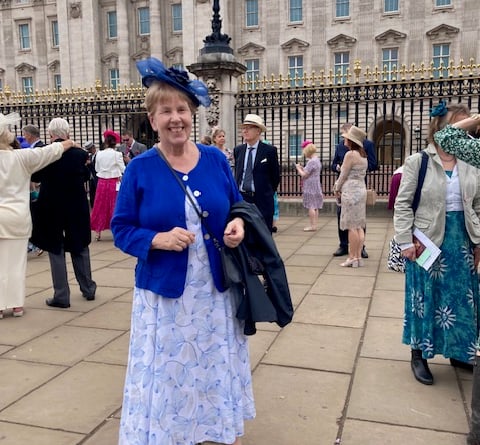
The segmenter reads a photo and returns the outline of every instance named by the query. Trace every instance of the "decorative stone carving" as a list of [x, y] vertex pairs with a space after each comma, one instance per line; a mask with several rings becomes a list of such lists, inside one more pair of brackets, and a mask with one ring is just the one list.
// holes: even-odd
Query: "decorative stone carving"
[[451, 39], [455, 35], [459, 33], [460, 29], [449, 25], [442, 24], [426, 32], [426, 35], [432, 40], [436, 40]]
[[76, 19], [82, 17], [81, 2], [72, 2], [74, 3], [70, 3], [70, 18]]
[[183, 55], [183, 51], [182, 47], [175, 47], [166, 52], [166, 58], [169, 62], [170, 65], [177, 64], [182, 62]]
[[118, 66], [118, 58], [119, 58], [117, 53], [110, 53], [101, 58], [103, 64], [107, 65], [107, 64], [112, 68], [117, 68]]
[[15, 67], [15, 69], [17, 72], [17, 73], [21, 75], [26, 74], [30, 74], [36, 71], [36, 67], [31, 65], [27, 63], [21, 63]]
[[220, 116], [220, 91], [217, 85], [217, 79], [211, 77], [206, 80], [206, 84], [208, 88], [210, 99], [211, 97], [211, 104], [208, 108], [206, 112], [206, 120], [209, 126], [212, 128], [218, 125]]
[[340, 34], [327, 41], [327, 44], [333, 49], [341, 50], [342, 49], [348, 49], [354, 46], [354, 44], [358, 41], [354, 37], [348, 36], [344, 34]]
[[11, 0], [0, 0], [0, 6], [2, 9], [6, 9], [11, 7]]
[[375, 40], [381, 44], [393, 43], [397, 43], [401, 41], [406, 39], [407, 35], [404, 33], [391, 29], [390, 29], [386, 31], [376, 36], [375, 35]]
[[265, 47], [263, 47], [263, 46], [250, 42], [245, 45], [241, 47], [237, 50], [238, 54], [245, 57], [245, 56], [254, 55], [260, 55], [265, 51]]
[[304, 52], [310, 45], [308, 42], [295, 38], [293, 38], [288, 41], [282, 44], [281, 43], [281, 48], [286, 52], [296, 52], [296, 53], [300, 52]]
[[60, 66], [60, 62], [59, 60], [55, 60], [48, 64], [48, 69], [53, 72], [58, 72]]

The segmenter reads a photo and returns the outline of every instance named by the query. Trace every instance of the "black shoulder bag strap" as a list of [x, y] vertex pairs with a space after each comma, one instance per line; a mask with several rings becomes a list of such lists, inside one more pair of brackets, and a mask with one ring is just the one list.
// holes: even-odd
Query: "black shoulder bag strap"
[[184, 192], [186, 196], [195, 210], [201, 222], [204, 226], [211, 238], [215, 247], [220, 251], [222, 250], [221, 245], [217, 238], [213, 234], [206, 222], [204, 217], [198, 208], [190, 194], [186, 188], [183, 182], [179, 177], [163, 153], [157, 145], [155, 148], [158, 154], [163, 160], [169, 168], [171, 172]]
[[418, 207], [420, 200], [421, 194], [421, 190], [423, 186], [424, 181], [428, 162], [428, 154], [423, 150], [421, 154], [422, 156], [421, 164], [419, 169], [417, 185], [413, 201], [411, 206], [415, 214]]

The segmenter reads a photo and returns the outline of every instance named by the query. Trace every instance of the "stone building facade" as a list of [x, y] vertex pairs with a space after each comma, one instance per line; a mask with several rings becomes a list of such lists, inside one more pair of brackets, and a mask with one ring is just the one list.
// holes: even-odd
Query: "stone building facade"
[[[354, 62], [360, 59], [363, 67], [393, 70], [404, 64], [421, 63], [445, 66], [451, 61], [479, 59], [480, 11], [476, 0], [221, 0], [222, 32], [229, 35], [236, 60], [247, 67], [246, 78], [255, 79], [281, 74], [295, 78], [314, 71], [329, 73], [339, 83], [349, 67], [352, 71]], [[211, 33], [212, 0], [0, 0], [0, 90], [6, 86], [15, 91], [40, 91], [89, 87], [97, 81], [112, 88], [139, 82], [135, 61], [151, 55], [164, 60], [167, 64], [188, 66], [197, 61], [205, 37]]]

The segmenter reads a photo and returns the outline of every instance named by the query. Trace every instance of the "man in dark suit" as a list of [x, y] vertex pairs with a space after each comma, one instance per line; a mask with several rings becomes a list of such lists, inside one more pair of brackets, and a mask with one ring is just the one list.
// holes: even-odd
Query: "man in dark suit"
[[247, 114], [242, 125], [242, 135], [245, 143], [234, 148], [235, 170], [235, 179], [242, 195], [245, 201], [255, 204], [264, 218], [268, 228], [272, 231], [274, 208], [274, 194], [278, 186], [280, 179], [280, 171], [277, 151], [276, 147], [260, 141], [261, 134], [267, 130], [261, 117], [255, 114]]
[[[342, 256], [348, 254], [348, 230], [340, 230], [340, 221], [341, 207], [337, 205], [337, 216], [338, 234], [340, 243], [338, 249], [332, 254], [335, 256]], [[331, 170], [339, 174], [344, 157], [349, 150], [345, 145], [343, 139], [336, 147], [334, 156], [331, 167]], [[378, 168], [375, 150], [375, 146], [373, 142], [367, 139], [363, 140], [363, 146], [367, 154], [368, 165], [367, 170], [368, 172], [377, 170]], [[346, 123], [341, 126], [341, 134], [345, 133], [352, 127], [352, 123]], [[368, 254], [364, 245], [361, 254], [362, 258], [368, 258]]]
[[[41, 183], [37, 204], [36, 218], [33, 225], [32, 242], [40, 248], [48, 252], [49, 256], [54, 292], [53, 298], [47, 298], [46, 304], [53, 307], [64, 308], [70, 307], [70, 294], [65, 257], [65, 252], [70, 251], [74, 272], [84, 298], [88, 300], [95, 300], [96, 284], [92, 279], [89, 251], [88, 247], [91, 241], [90, 218], [89, 207], [84, 185], [88, 172], [85, 165], [89, 154], [81, 148], [75, 147], [65, 152], [60, 159], [34, 174], [31, 179]], [[49, 123], [48, 130], [52, 142], [65, 140], [69, 138], [69, 124], [65, 119], [55, 118]]]
[[31, 148], [40, 147], [45, 146], [45, 144], [40, 138], [40, 132], [38, 127], [30, 124], [31, 125], [27, 125], [22, 128], [22, 132], [23, 136]]
[[118, 151], [122, 152], [125, 164], [126, 165], [136, 156], [146, 151], [147, 149], [146, 145], [136, 141], [133, 136], [133, 132], [130, 130], [125, 130], [122, 135], [122, 144], [118, 147]]

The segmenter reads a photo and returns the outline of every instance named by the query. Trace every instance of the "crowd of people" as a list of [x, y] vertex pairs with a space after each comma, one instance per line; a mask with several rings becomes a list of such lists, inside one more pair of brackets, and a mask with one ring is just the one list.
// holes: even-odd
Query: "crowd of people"
[[[82, 297], [89, 301], [95, 300], [97, 287], [91, 272], [89, 247], [93, 231], [98, 242], [104, 230], [111, 229], [116, 247], [136, 258], [130, 342], [118, 444], [161, 442], [242, 444], [246, 420], [256, 417], [245, 321], [238, 318], [239, 295], [224, 279], [222, 248], [237, 249], [249, 236], [250, 215], [255, 208], [268, 236], [276, 231], [276, 193], [281, 179], [277, 148], [262, 137], [267, 128], [261, 116], [247, 113], [240, 124], [243, 143], [228, 149], [225, 130], [216, 127], [198, 143], [191, 139], [194, 112], [210, 103], [207, 86], [178, 69], [166, 67], [153, 57], [137, 63], [146, 91], [145, 103], [150, 124], [159, 141], [150, 149], [134, 139], [133, 131], [105, 129], [99, 151], [93, 140], [80, 147], [70, 139], [69, 123], [63, 118], [53, 118], [46, 129], [51, 142], [46, 146], [36, 125], [23, 125], [21, 141], [10, 129], [21, 122], [19, 114], [0, 115], [0, 168], [11, 173], [0, 177], [0, 187], [8, 196], [0, 206], [0, 320], [9, 310], [15, 318], [24, 315], [27, 253], [34, 248], [48, 253], [54, 294], [44, 302], [52, 308], [69, 308], [71, 301], [65, 254], [69, 252]], [[438, 354], [450, 360], [451, 365], [474, 371], [472, 398], [472, 427], [466, 443], [480, 445], [480, 375], [475, 365], [480, 339], [480, 290], [477, 270], [480, 258], [480, 141], [469, 134], [479, 132], [480, 116], [472, 114], [466, 105], [441, 103], [431, 110], [427, 148], [408, 157], [392, 177], [392, 191], [388, 206], [394, 213], [395, 239], [406, 259], [403, 342], [410, 347], [413, 378], [426, 386], [435, 383], [427, 362]], [[365, 250], [367, 173], [378, 169], [374, 145], [362, 129], [351, 123], [344, 123], [331, 167], [338, 176], [333, 188], [337, 206], [339, 246], [334, 257], [349, 255], [339, 266], [361, 268], [369, 254]], [[322, 165], [315, 143], [306, 139], [302, 144], [303, 163], [293, 164], [302, 184], [303, 204], [310, 218], [304, 232], [317, 232], [324, 199], [321, 182]], [[428, 268], [420, 259], [418, 232], [441, 250], [438, 257]], [[420, 166], [425, 155], [428, 161], [417, 203]], [[162, 417], [152, 421], [154, 414], [163, 411]], [[270, 286], [264, 275], [262, 290]], [[204, 326], [214, 321], [215, 330]]]

